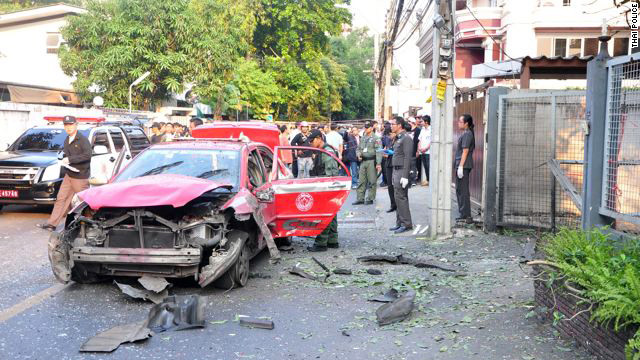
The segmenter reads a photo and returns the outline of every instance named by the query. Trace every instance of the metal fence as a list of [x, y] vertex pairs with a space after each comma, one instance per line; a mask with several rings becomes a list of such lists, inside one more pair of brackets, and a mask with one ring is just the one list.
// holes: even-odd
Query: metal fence
[[616, 219], [614, 227], [618, 230], [640, 233], [640, 59], [636, 56], [614, 58], [607, 63], [608, 69], [606, 128], [604, 150], [603, 193], [600, 211], [603, 215]]
[[585, 115], [585, 91], [557, 91], [539, 92], [520, 91], [500, 96], [499, 111], [497, 202], [497, 223], [502, 226], [517, 225], [552, 229], [561, 226], [578, 226], [580, 222], [580, 211], [578, 201], [575, 195], [582, 186], [582, 170], [584, 154], [584, 143], [583, 122]]

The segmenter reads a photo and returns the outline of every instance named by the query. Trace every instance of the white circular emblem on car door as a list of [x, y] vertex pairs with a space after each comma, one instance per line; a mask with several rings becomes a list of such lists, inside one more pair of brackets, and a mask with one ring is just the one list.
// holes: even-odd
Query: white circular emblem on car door
[[308, 211], [312, 208], [314, 201], [313, 197], [310, 193], [303, 192], [298, 195], [296, 199], [296, 206], [298, 210], [304, 212]]

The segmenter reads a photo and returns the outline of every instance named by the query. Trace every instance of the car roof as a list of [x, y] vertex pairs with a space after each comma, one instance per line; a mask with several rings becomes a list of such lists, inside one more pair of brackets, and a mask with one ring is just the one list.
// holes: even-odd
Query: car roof
[[[94, 128], [116, 129], [119, 127], [115, 126], [97, 126], [93, 124], [84, 124], [80, 123], [79, 125], [78, 123], [78, 130], [86, 130]], [[61, 124], [46, 124], [48, 125], [35, 126], [31, 129], [57, 129], [64, 130], [64, 126]]]
[[251, 145], [262, 145], [258, 143], [251, 143], [234, 140], [182, 140], [156, 144], [152, 145], [149, 149], [167, 149], [165, 148], [174, 149], [206, 149], [219, 150], [217, 149], [226, 150], [241, 150], [243, 147]]

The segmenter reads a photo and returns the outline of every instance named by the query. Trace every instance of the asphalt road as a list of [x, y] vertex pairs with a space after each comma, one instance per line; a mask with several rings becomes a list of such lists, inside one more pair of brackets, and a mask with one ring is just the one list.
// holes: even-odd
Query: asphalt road
[[[588, 359], [584, 352], [556, 336], [551, 326], [531, 315], [533, 300], [532, 279], [517, 264], [526, 238], [488, 235], [472, 228], [459, 230], [453, 239], [435, 241], [421, 235], [393, 236], [387, 230], [395, 221], [394, 215], [383, 212], [388, 206], [386, 189], [379, 189], [377, 205], [351, 207], [353, 194], [339, 216], [340, 248], [316, 255], [329, 268], [349, 268], [355, 273], [350, 276], [332, 275], [325, 283], [291, 276], [286, 269], [298, 263], [310, 271], [321, 273], [321, 269], [313, 263], [305, 247], [311, 243], [311, 239], [295, 238], [293, 251], [284, 254], [281, 264], [270, 265], [265, 252], [252, 261], [251, 271], [260, 277], [250, 279], [247, 287], [226, 292], [213, 288], [201, 289], [188, 283], [177, 283], [170, 291], [175, 294], [199, 294], [206, 297], [207, 328], [157, 334], [144, 342], [123, 345], [112, 354], [84, 354], [77, 351], [85, 341], [100, 331], [146, 318], [151, 304], [129, 298], [109, 282], [93, 285], [58, 285], [50, 271], [47, 256], [48, 233], [34, 226], [47, 218], [46, 210], [27, 207], [4, 207], [0, 218], [0, 359], [53, 359], [87, 358], [140, 359], [175, 358], [218, 359], [583, 359]], [[380, 293], [390, 287], [405, 290], [411, 288], [417, 291], [416, 308], [410, 318], [399, 324], [381, 327], [375, 323], [375, 311], [381, 304], [367, 301], [370, 296]], [[371, 265], [358, 263], [357, 256], [390, 253], [433, 258], [461, 268], [467, 276], [457, 276], [435, 269], [419, 269], [405, 265]], [[416, 187], [410, 191], [414, 223], [423, 226], [427, 223], [428, 188]], [[241, 328], [234, 320], [238, 315], [272, 318], [275, 330]], [[365, 273], [368, 268], [380, 269], [384, 274], [376, 276]]]

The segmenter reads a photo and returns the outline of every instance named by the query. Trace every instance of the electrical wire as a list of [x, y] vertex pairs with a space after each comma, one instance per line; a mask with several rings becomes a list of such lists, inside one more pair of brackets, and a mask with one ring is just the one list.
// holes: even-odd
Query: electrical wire
[[471, 9], [470, 9], [467, 5], [466, 8], [472, 16], [485, 32], [492, 40], [496, 45], [500, 46], [500, 49], [503, 54], [510, 59], [519, 62], [521, 65], [523, 61], [515, 59], [507, 54], [503, 47], [496, 40], [487, 30], [477, 18]]

